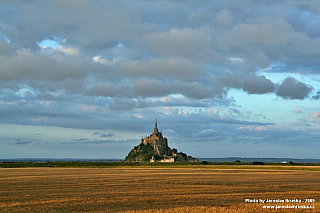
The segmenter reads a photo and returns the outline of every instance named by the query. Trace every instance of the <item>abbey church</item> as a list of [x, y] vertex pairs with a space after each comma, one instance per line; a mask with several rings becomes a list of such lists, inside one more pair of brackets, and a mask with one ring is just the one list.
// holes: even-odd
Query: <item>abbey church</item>
[[143, 139], [141, 139], [141, 143], [142, 143], [145, 145], [150, 144], [157, 153], [157, 154], [162, 155], [168, 155], [169, 153], [168, 146], [168, 142], [167, 138], [163, 137], [161, 132], [158, 131], [157, 125], [157, 121], [156, 119], [154, 131], [151, 135], [146, 137]]
[[177, 153], [177, 149], [171, 149], [168, 145], [168, 139], [161, 134], [158, 129], [158, 125], [156, 120], [153, 133], [146, 137], [141, 139], [139, 145], [134, 147], [129, 153], [127, 157], [125, 158], [125, 162], [152, 162], [150, 163], [158, 162], [162, 162], [166, 163], [173, 162], [197, 162], [198, 160], [181, 152]]

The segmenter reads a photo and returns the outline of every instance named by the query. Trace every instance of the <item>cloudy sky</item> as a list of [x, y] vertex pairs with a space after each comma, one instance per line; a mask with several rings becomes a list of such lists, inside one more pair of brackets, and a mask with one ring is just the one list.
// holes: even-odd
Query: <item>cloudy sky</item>
[[168, 140], [170, 146], [195, 157], [270, 157], [319, 158], [320, 134], [320, 1], [298, 1], [245, 1], [208, 1], [162, 0], [156, 1], [138, 0], [132, 1], [76, 0], [4, 1], [0, 5], [0, 158], [40, 157], [45, 158], [124, 158], [133, 147], [139, 144], [141, 138], [152, 133], [156, 117], [159, 129]]

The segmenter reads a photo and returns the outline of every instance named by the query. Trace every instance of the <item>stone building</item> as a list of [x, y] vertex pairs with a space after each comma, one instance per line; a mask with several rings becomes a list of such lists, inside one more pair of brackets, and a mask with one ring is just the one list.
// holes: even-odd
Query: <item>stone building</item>
[[156, 119], [155, 125], [154, 132], [148, 136], [144, 138], [141, 139], [141, 145], [142, 143], [145, 145], [150, 144], [154, 149], [160, 156], [169, 155], [172, 153], [168, 153], [172, 150], [168, 147], [168, 142], [167, 138], [163, 137], [161, 132], [158, 131], [157, 125], [157, 121]]

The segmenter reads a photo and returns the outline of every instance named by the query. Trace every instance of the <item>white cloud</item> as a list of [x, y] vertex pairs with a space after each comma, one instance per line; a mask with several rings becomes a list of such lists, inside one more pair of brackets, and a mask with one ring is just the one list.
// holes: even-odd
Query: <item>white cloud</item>
[[53, 50], [57, 50], [67, 55], [75, 56], [79, 54], [79, 50], [77, 48], [69, 46], [60, 45], [59, 44], [57, 48], [53, 48]]
[[320, 123], [320, 112], [316, 112], [309, 115], [312, 119], [314, 119], [316, 123]]
[[124, 59], [120, 56], [119, 56], [112, 58], [111, 62], [110, 60], [103, 59], [101, 56], [94, 56], [93, 59], [94, 62], [104, 64], [113, 66], [117, 64], [118, 63]]
[[295, 108], [294, 113], [301, 113], [303, 111], [300, 109], [296, 109]]

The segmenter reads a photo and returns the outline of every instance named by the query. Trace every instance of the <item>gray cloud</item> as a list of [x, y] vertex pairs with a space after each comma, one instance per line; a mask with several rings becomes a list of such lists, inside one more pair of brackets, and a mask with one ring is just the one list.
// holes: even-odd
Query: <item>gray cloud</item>
[[85, 141], [89, 140], [85, 138], [81, 138], [79, 139], [74, 140], [77, 141], [81, 141], [79, 142], [83, 141]]
[[170, 57], [181, 57], [191, 59], [196, 59], [201, 60], [208, 57], [209, 55], [213, 55], [211, 44], [211, 40], [210, 36], [198, 29], [172, 29], [168, 32], [152, 33], [146, 35], [146, 39], [148, 43], [148, 47], [155, 53], [160, 55], [164, 55]]
[[151, 78], [153, 77], [159, 79], [166, 77], [167, 78], [174, 78], [187, 81], [192, 80], [196, 80], [202, 73], [201, 66], [198, 64], [184, 58], [171, 57], [173, 58], [151, 59], [147, 61], [127, 61], [119, 65], [119, 69], [123, 70], [127, 75], [134, 77], [139, 76], [143, 76]]
[[[12, 81], [16, 84], [27, 84], [38, 90], [60, 88], [67, 92], [110, 97], [118, 96], [133, 97], [160, 96], [175, 92], [174, 90], [159, 88], [158, 83], [171, 87], [167, 82], [178, 82], [177, 91], [183, 94], [196, 99], [208, 98], [210, 93], [222, 97], [226, 91], [220, 88], [211, 88], [206, 80], [209, 76], [203, 69], [203, 63], [209, 65], [215, 73], [221, 70], [228, 70], [228, 74], [224, 73], [220, 79], [225, 77], [244, 78], [242, 79], [224, 79], [224, 86], [241, 89], [251, 94], [266, 94], [274, 89], [271, 81], [260, 76], [250, 75], [238, 76], [235, 71], [241, 69], [250, 72], [269, 66], [272, 61], [280, 60], [292, 68], [298, 65], [306, 65], [319, 66], [315, 56], [319, 53], [319, 43], [315, 36], [318, 31], [312, 31], [306, 20], [311, 17], [317, 22], [319, 18], [311, 7], [302, 8], [295, 5], [288, 6], [282, 3], [260, 4], [253, 3], [255, 10], [261, 11], [265, 8], [278, 8], [284, 16], [276, 16], [271, 10], [258, 15], [248, 9], [248, 2], [242, 4], [210, 3], [203, 5], [195, 5], [191, 3], [180, 3], [159, 2], [153, 5], [138, 2], [134, 8], [119, 2], [101, 2], [99, 7], [94, 3], [85, 1], [67, 4], [43, 1], [35, 4], [28, 2], [15, 5], [11, 13], [4, 16], [1, 27], [3, 36], [9, 39], [11, 44], [2, 40], [0, 46], [4, 54], [0, 57], [3, 67], [0, 77], [3, 81]], [[53, 39], [59, 42], [60, 49], [50, 50], [40, 49], [36, 44], [45, 39]], [[155, 89], [139, 84], [144, 78], [156, 78]], [[194, 87], [199, 87], [195, 84], [201, 85], [200, 89], [205, 95], [195, 94]], [[8, 2], [3, 5], [4, 11], [14, 6]], [[77, 49], [78, 55], [72, 56], [64, 54]], [[101, 63], [95, 63], [91, 59], [99, 55]], [[15, 18], [15, 14], [20, 14], [26, 18], [20, 20]], [[292, 14], [301, 14], [295, 22], [292, 18]], [[188, 86], [182, 86], [180, 82], [191, 82]], [[26, 35], [21, 26], [30, 29]], [[170, 10], [164, 9], [166, 4], [171, 4]], [[80, 15], [86, 19], [81, 18], [81, 26], [79, 22]], [[44, 19], [36, 19], [45, 15]], [[181, 4], [185, 6], [181, 11]], [[107, 10], [100, 10], [106, 6]], [[311, 30], [304, 33], [307, 28]]]
[[205, 138], [212, 137], [219, 134], [218, 131], [219, 130], [209, 129], [205, 129], [207, 130], [203, 130], [193, 136], [196, 138]]
[[139, 140], [138, 139], [134, 139], [120, 140], [106, 140], [104, 139], [90, 140], [85, 139], [87, 140], [79, 139], [81, 140], [77, 140], [70, 142], [64, 142], [60, 144], [67, 145], [67, 144], [69, 145], [90, 144], [97, 144], [95, 145], [104, 144], [111, 144], [118, 143], [122, 144], [129, 143], [135, 143]]
[[26, 79], [39, 80], [59, 81], [65, 79], [79, 79], [86, 77], [87, 75], [86, 65], [81, 60], [77, 60], [74, 58], [67, 58], [63, 56], [58, 56], [48, 57], [41, 55], [36, 54], [28, 49], [22, 49], [17, 51], [14, 56], [4, 56], [0, 57], [0, 63], [3, 64], [3, 68], [0, 74], [0, 79], [5, 81]]
[[[141, 78], [133, 80], [132, 82], [122, 82], [118, 84], [115, 84], [107, 82], [102, 82], [93, 86], [88, 92], [87, 95], [103, 96], [110, 97], [128, 97], [132, 98], [143, 97], [159, 97], [168, 95], [173, 94], [181, 94], [187, 97], [197, 99], [204, 99], [213, 97], [220, 96], [225, 93], [225, 90], [221, 88], [209, 86], [198, 82], [191, 82], [175, 81], [163, 82], [163, 81], [151, 78]], [[132, 101], [131, 102], [128, 109], [133, 108]], [[131, 105], [132, 107], [129, 107]]]
[[298, 81], [292, 77], [288, 77], [279, 85], [278, 86], [276, 94], [281, 97], [285, 99], [303, 99], [309, 96], [309, 95], [312, 90], [313, 89], [309, 86], [303, 83]]
[[132, 99], [124, 98], [113, 98], [107, 106], [108, 109], [112, 110], [121, 111], [125, 111], [135, 109], [139, 109], [151, 107], [153, 106], [152, 102], [144, 100], [140, 98], [136, 99], [137, 98]]
[[223, 27], [229, 27], [233, 26], [235, 21], [233, 17], [232, 13], [229, 9], [225, 8], [227, 9], [224, 9], [220, 11], [216, 14], [216, 17], [218, 21], [219, 25], [221, 25]]
[[258, 76], [242, 74], [227, 74], [220, 76], [217, 78], [219, 82], [228, 87], [233, 88], [241, 89], [246, 92], [250, 94], [263, 94], [270, 93], [274, 92], [275, 88], [275, 87], [274, 83], [270, 80], [263, 76]]
[[94, 85], [90, 88], [86, 94], [93, 96], [103, 96], [107, 97], [124, 96], [129, 95], [128, 92], [129, 91], [131, 90], [129, 83], [130, 82], [124, 82], [117, 84], [116, 84], [109, 82], [99, 82], [99, 83]]
[[[107, 0], [87, 1], [43, 1], [4, 1], [0, 3], [0, 99], [1, 123], [29, 125], [41, 125], [88, 129], [103, 131], [97, 135], [104, 139], [115, 136], [106, 129], [121, 131], [148, 131], [150, 118], [158, 117], [167, 123], [165, 128], [175, 133], [176, 144], [192, 140], [197, 136], [200, 142], [216, 141], [241, 142], [246, 140], [247, 134], [252, 142], [281, 140], [281, 130], [267, 131], [268, 137], [259, 136], [260, 130], [269, 125], [273, 126], [276, 119], [263, 108], [246, 108], [241, 105], [241, 95], [230, 98], [233, 90], [241, 90], [248, 94], [245, 98], [277, 96], [284, 98], [272, 100], [280, 104], [291, 104], [293, 99], [304, 100], [310, 96], [314, 105], [320, 98], [320, 89], [318, 85], [320, 44], [319, 15], [320, 4], [316, 1], [219, 1], [194, 2], [188, 1], [134, 1], [111, 1]], [[308, 111], [302, 104], [288, 111], [294, 116], [303, 115], [305, 120], [318, 119], [314, 109]], [[283, 130], [285, 141], [297, 141], [298, 135], [291, 139], [288, 135], [292, 132]], [[311, 141], [311, 133], [300, 131], [306, 141]], [[291, 77], [280, 79], [284, 72], [288, 76], [302, 76], [298, 79]], [[45, 40], [52, 42], [56, 45], [45, 47]], [[300, 113], [292, 113], [293, 109], [301, 109]], [[21, 138], [20, 143], [33, 141]], [[249, 126], [258, 127], [259, 130], [250, 130]], [[242, 111], [252, 111], [250, 117]], [[248, 129], [248, 131], [239, 131], [239, 127]], [[260, 121], [253, 116], [259, 114]], [[316, 121], [308, 125], [318, 125]], [[117, 143], [114, 139], [107, 143]], [[106, 141], [96, 141], [96, 143], [106, 143]], [[82, 141], [73, 141], [76, 145]], [[88, 142], [95, 143], [88, 138]]]
[[100, 132], [96, 132], [92, 134], [95, 135], [100, 135], [100, 137], [113, 137], [116, 135], [112, 133], [104, 133]]
[[320, 91], [318, 91], [315, 96], [312, 96], [313, 99], [318, 100], [320, 99]]
[[27, 145], [32, 143], [32, 141], [28, 141], [17, 139], [15, 143], [13, 144], [16, 145]]
[[105, 133], [98, 132], [94, 132], [93, 135], [100, 135]]
[[112, 133], [104, 133], [103, 135], [102, 133], [100, 137], [111, 137], [116, 136]]

